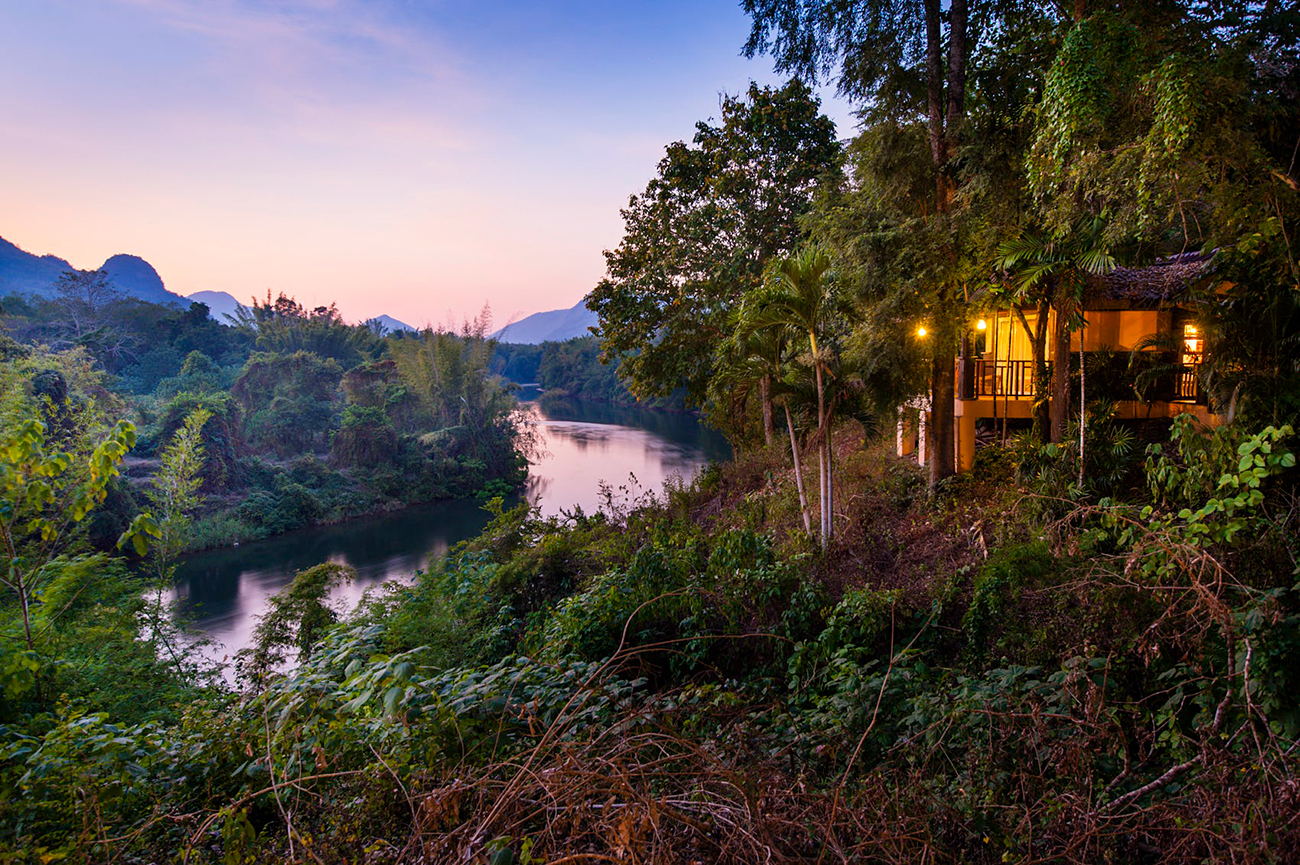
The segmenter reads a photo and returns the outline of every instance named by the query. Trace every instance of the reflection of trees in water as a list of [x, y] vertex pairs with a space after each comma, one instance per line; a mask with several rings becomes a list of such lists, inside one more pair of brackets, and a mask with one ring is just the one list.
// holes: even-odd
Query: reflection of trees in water
[[721, 434], [704, 426], [696, 415], [629, 406], [587, 402], [565, 397], [543, 395], [536, 400], [543, 416], [549, 420], [619, 425], [644, 430], [661, 439], [702, 452], [706, 460], [720, 460], [729, 458], [731, 454], [729, 446]]
[[580, 452], [591, 450], [603, 453], [608, 451], [615, 436], [625, 438], [625, 431], [605, 426], [548, 422], [543, 427], [548, 440], [559, 439], [569, 442]]
[[534, 473], [530, 473], [526, 483], [526, 489], [525, 494], [527, 501], [535, 505], [541, 497], [553, 486], [553, 479], [549, 477], [541, 477]]

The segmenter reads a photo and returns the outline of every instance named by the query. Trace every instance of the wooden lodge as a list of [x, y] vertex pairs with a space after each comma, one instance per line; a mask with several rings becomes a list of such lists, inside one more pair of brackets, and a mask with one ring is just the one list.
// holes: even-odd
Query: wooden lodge
[[[1194, 309], [1186, 299], [1188, 289], [1205, 278], [1209, 257], [1200, 253], [1188, 253], [1160, 260], [1148, 267], [1118, 268], [1091, 281], [1083, 303], [1084, 327], [1071, 333], [1071, 362], [1076, 370], [1081, 337], [1087, 357], [1088, 397], [1107, 396], [1115, 402], [1117, 417], [1129, 420], [1160, 419], [1191, 412], [1208, 424], [1217, 421], [1200, 386], [1199, 368], [1204, 353], [1204, 336], [1198, 326]], [[955, 431], [955, 464], [960, 472], [973, 466], [979, 427], [1004, 430], [1014, 421], [1018, 427], [1033, 416], [1036, 382], [1030, 333], [1037, 329], [1037, 307], [1023, 307], [1019, 310], [1002, 310], [969, 322], [969, 335], [956, 362]], [[916, 453], [921, 464], [927, 460], [928, 395], [910, 404], [899, 417], [898, 454]], [[1049, 373], [1054, 362], [1055, 311], [1049, 313], [1045, 343], [1045, 356]], [[1072, 386], [1072, 407], [1077, 412], [1078, 384]]]

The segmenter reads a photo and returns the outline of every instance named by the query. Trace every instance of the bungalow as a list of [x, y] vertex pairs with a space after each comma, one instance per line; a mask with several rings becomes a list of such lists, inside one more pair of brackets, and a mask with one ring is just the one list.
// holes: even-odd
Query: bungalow
[[[1071, 333], [1071, 359], [1077, 358], [1081, 339], [1088, 358], [1088, 376], [1096, 381], [1088, 397], [1105, 395], [1115, 401], [1117, 417], [1131, 420], [1165, 418], [1190, 412], [1209, 424], [1216, 421], [1200, 385], [1199, 367], [1204, 353], [1204, 336], [1186, 299], [1188, 289], [1206, 277], [1209, 257], [1200, 253], [1185, 253], [1139, 268], [1120, 267], [1091, 281], [1083, 303], [1084, 327]], [[955, 464], [960, 472], [973, 466], [978, 423], [1006, 429], [1007, 421], [1032, 418], [1036, 388], [1031, 337], [1037, 330], [1037, 308], [1025, 307], [1018, 310], [1001, 310], [972, 321], [957, 362], [955, 407]], [[916, 419], [906, 408], [900, 415], [897, 443], [899, 455], [917, 454], [919, 463], [926, 463], [928, 415], [928, 397], [911, 403]], [[1049, 368], [1055, 362], [1053, 340], [1056, 313], [1049, 311], [1044, 351]]]

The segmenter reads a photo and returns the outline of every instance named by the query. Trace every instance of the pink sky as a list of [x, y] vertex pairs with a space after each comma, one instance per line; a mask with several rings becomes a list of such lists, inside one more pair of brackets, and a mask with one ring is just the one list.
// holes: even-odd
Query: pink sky
[[[572, 306], [603, 276], [603, 249], [617, 245], [621, 234], [620, 206], [649, 179], [666, 142], [691, 136], [694, 121], [716, 114], [720, 92], [740, 92], [751, 78], [774, 84], [769, 62], [738, 57], [749, 22], [732, 2], [532, 3], [515, 0], [421, 4], [325, 0], [273, 3], [250, 0], [46, 0], [0, 4], [0, 112], [0, 236], [34, 253], [60, 255], [79, 268], [94, 268], [115, 252], [141, 255], [155, 266], [171, 291], [225, 290], [240, 299], [281, 290], [310, 305], [335, 301], [350, 320], [386, 313], [412, 324], [456, 322], [490, 302], [497, 325], [536, 311]], [[827, 107], [846, 135], [848, 109], [836, 103]]]

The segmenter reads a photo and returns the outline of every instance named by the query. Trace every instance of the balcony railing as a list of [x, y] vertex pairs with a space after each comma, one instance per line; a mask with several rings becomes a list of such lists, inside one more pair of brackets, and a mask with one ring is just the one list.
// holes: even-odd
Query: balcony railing
[[[1088, 366], [1090, 393], [1116, 400], [1133, 400], [1205, 403], [1205, 395], [1200, 385], [1199, 364], [1170, 364], [1166, 358], [1162, 371], [1160, 359], [1153, 354], [1146, 362], [1157, 364], [1155, 379], [1145, 386], [1140, 398], [1133, 385], [1143, 377], [1124, 355], [1115, 355], [1102, 362], [1089, 357]], [[968, 400], [993, 398], [1028, 399], [1034, 397], [1036, 381], [1033, 362], [1029, 360], [998, 361], [958, 358], [957, 363], [957, 391], [959, 399]], [[1048, 360], [1045, 373], [1050, 377], [1053, 364]], [[1077, 363], [1072, 363], [1072, 378], [1077, 378]]]
[[1202, 403], [1206, 400], [1200, 386], [1199, 364], [1186, 364], [1177, 366], [1174, 374], [1173, 401]]
[[[1035, 389], [1035, 375], [1033, 362], [1024, 360], [1006, 361], [995, 361], [979, 359], [958, 359], [958, 391], [961, 399], [977, 399], [995, 397], [1028, 398], [1033, 396]], [[1050, 376], [1051, 363], [1047, 362], [1047, 369]]]

